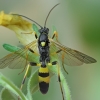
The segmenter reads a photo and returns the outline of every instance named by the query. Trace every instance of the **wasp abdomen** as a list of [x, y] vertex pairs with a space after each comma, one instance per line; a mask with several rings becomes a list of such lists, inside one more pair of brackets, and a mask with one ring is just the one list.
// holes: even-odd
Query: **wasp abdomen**
[[39, 86], [41, 93], [46, 94], [48, 90], [49, 86], [50, 76], [49, 75], [48, 68], [47, 67], [43, 68], [41, 67], [39, 70], [39, 74], [38, 72], [39, 76]]
[[46, 94], [48, 92], [49, 84], [50, 83], [43, 82], [39, 82], [39, 85], [41, 93]]

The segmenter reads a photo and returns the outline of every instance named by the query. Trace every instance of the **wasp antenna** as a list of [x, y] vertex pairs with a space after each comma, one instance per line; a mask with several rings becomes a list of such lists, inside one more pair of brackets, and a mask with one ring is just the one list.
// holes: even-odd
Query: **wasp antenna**
[[17, 14], [13, 14], [11, 15], [16, 15], [21, 16], [33, 22], [42, 28], [44, 28], [40, 25], [35, 21], [23, 15]]
[[60, 4], [61, 3], [59, 3], [55, 5], [49, 12], [46, 18], [45, 22], [44, 27], [46, 27], [46, 23], [49, 16], [51, 12], [54, 8]]

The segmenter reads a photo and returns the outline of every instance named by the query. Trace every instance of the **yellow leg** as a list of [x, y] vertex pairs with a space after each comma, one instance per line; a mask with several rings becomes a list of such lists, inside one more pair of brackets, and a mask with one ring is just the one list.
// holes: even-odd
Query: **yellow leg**
[[64, 56], [65, 58], [64, 53], [63, 51], [62, 56], [62, 65], [64, 70], [68, 75], [68, 73], [65, 68], [64, 65]]
[[54, 31], [52, 38], [53, 40], [55, 36], [56, 38], [57, 43], [58, 41], [58, 35], [57, 31]]
[[60, 86], [60, 88], [62, 95], [63, 100], [64, 100], [64, 95], [61, 83], [60, 74], [60, 68], [57, 62], [58, 61], [55, 61], [51, 63], [48, 63], [48, 66], [56, 65], [58, 70], [58, 79]]
[[[22, 89], [26, 79], [26, 77], [28, 73], [30, 67], [30, 63], [29, 65], [28, 63], [26, 71], [21, 84], [20, 89], [21, 91]], [[20, 100], [19, 96], [18, 99], [19, 100]]]
[[30, 67], [30, 64], [28, 64], [24, 77], [22, 81], [22, 83], [20, 88], [22, 91], [22, 88], [25, 82], [27, 74], [28, 74], [28, 71]]
[[63, 100], [64, 100], [64, 95], [61, 83], [60, 74], [60, 68], [58, 64], [57, 63], [58, 73], [58, 79], [60, 87], [60, 88], [62, 95]]
[[26, 32], [21, 32], [21, 34], [32, 34], [34, 32], [36, 40], [38, 38], [36, 32], [34, 31], [30, 31], [32, 32], [28, 32], [24, 33]]
[[[65, 56], [63, 55], [65, 55], [63, 51], [62, 56], [62, 65], [64, 70], [68, 75], [68, 73], [65, 68], [64, 66], [64, 62]], [[58, 51], [51, 53], [52, 56], [62, 51], [60, 48]]]

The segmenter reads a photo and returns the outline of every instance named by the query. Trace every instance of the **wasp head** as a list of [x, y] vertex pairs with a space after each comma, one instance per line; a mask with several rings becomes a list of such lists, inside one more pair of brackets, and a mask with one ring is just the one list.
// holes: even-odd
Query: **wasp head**
[[48, 34], [49, 33], [49, 29], [45, 27], [43, 29], [42, 27], [39, 31], [41, 34], [44, 33]]

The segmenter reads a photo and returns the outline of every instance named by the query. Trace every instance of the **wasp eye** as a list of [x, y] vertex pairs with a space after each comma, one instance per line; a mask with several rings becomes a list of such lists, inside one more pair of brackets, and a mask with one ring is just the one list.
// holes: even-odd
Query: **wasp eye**
[[45, 33], [49, 34], [47, 33], [49, 33], [49, 29], [47, 28], [45, 28]]
[[44, 31], [44, 29], [42, 28], [38, 31], [41, 33], [45, 32]]

